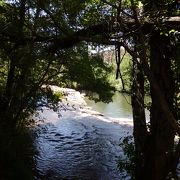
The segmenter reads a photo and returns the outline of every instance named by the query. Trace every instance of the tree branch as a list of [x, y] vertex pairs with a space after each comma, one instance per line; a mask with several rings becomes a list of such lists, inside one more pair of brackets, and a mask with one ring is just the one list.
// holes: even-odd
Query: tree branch
[[[180, 135], [180, 126], [175, 118], [173, 114], [169, 108], [167, 103], [162, 94], [159, 86], [156, 80], [153, 76], [151, 72], [148, 64], [147, 53], [147, 49], [145, 41], [143, 32], [142, 31], [142, 26], [139, 21], [135, 7], [133, 6], [133, 12], [137, 28], [139, 30], [139, 34], [140, 40], [139, 38], [140, 43], [142, 46], [142, 52], [140, 58], [140, 59], [142, 62], [142, 67], [144, 71], [144, 72], [147, 77], [149, 81], [152, 85], [152, 87], [156, 93], [157, 95], [157, 99], [161, 108], [161, 109], [167, 118], [167, 122], [174, 130], [174, 131]], [[132, 0], [132, 5], [133, 5], [133, 1]], [[137, 62], [139, 63], [138, 60]]]

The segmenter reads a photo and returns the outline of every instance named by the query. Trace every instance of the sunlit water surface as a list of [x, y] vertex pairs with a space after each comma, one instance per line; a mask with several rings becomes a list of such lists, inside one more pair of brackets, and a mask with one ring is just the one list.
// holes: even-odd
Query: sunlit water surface
[[37, 169], [42, 177], [50, 180], [68, 179], [80, 179], [87, 180], [85, 179], [100, 180], [115, 180], [122, 179], [123, 174], [118, 171], [117, 163], [121, 155], [123, 157], [122, 150], [119, 146], [121, 137], [127, 136], [132, 133], [132, 112], [130, 104], [130, 97], [117, 93], [113, 98], [113, 103], [105, 104], [101, 102], [97, 104], [90, 100], [86, 100], [87, 103], [92, 109], [104, 114], [104, 116], [95, 112], [89, 112], [87, 108], [77, 107], [76, 105], [76, 109], [81, 108], [81, 111], [62, 111], [62, 117], [58, 117], [57, 113], [45, 108], [39, 115], [39, 118], [44, 120], [38, 125], [39, 133], [36, 142], [39, 152], [38, 156], [36, 157], [37, 163]]

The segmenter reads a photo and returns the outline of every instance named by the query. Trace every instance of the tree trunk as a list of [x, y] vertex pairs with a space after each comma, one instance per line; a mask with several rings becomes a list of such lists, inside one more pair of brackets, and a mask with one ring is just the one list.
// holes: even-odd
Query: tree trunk
[[[161, 180], [165, 179], [169, 173], [174, 171], [172, 168], [173, 161], [173, 157], [174, 141], [175, 131], [171, 127], [167, 118], [162, 111], [162, 109], [159, 104], [157, 94], [154, 89], [150, 83], [151, 88], [151, 92], [152, 104], [151, 108], [150, 127], [151, 138], [149, 143], [149, 147], [147, 150], [145, 161], [145, 178], [151, 180]], [[150, 54], [151, 56], [150, 60], [151, 70], [153, 76], [156, 80], [161, 91], [162, 95], [166, 101], [170, 110], [173, 112], [173, 108], [174, 86], [173, 75], [171, 69], [171, 52], [169, 38], [170, 37], [162, 36], [156, 31], [151, 38], [150, 46], [151, 46]]]
[[133, 113], [133, 118], [134, 128], [133, 132], [135, 145], [135, 179], [140, 179], [142, 172], [142, 171], [144, 168], [144, 155], [147, 138], [147, 133], [146, 122], [144, 104], [144, 76], [141, 68], [140, 65], [138, 65], [136, 61], [133, 61], [133, 78], [132, 93], [131, 98]]

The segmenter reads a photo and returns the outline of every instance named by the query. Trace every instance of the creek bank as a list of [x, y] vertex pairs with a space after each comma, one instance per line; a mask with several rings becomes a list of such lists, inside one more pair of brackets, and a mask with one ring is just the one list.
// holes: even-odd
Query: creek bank
[[[78, 114], [85, 114], [94, 116], [100, 119], [101, 120], [108, 122], [112, 122], [122, 124], [127, 124], [132, 126], [133, 124], [133, 120], [131, 115], [130, 115], [127, 117], [123, 117], [119, 118], [115, 117], [111, 117], [97, 111], [93, 108], [87, 105], [87, 101], [86, 94], [84, 93], [80, 93], [80, 92], [73, 89], [67, 88], [59, 88], [61, 87], [50, 85], [52, 86], [49, 86], [54, 93], [59, 92], [61, 92], [64, 96], [64, 97], [61, 102], [59, 102], [60, 107], [62, 111], [61, 110], [62, 115], [66, 116], [68, 112], [66, 112], [67, 110], [74, 112]], [[126, 103], [128, 103], [128, 101], [126, 98]], [[123, 94], [123, 98], [125, 98], [124, 96]], [[129, 103], [128, 106], [130, 105]], [[127, 111], [127, 106], [126, 109]], [[63, 112], [65, 111], [65, 113]]]

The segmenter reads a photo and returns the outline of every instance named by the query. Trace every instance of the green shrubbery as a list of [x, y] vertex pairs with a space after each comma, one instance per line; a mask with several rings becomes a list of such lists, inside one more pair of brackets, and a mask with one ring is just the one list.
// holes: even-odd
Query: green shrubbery
[[133, 140], [133, 137], [132, 136], [128, 136], [121, 139], [120, 147], [121, 147], [123, 151], [123, 154], [120, 158], [118, 163], [118, 167], [120, 171], [124, 175], [123, 178], [127, 177], [131, 177], [131, 179], [134, 179], [135, 167], [135, 148]]

